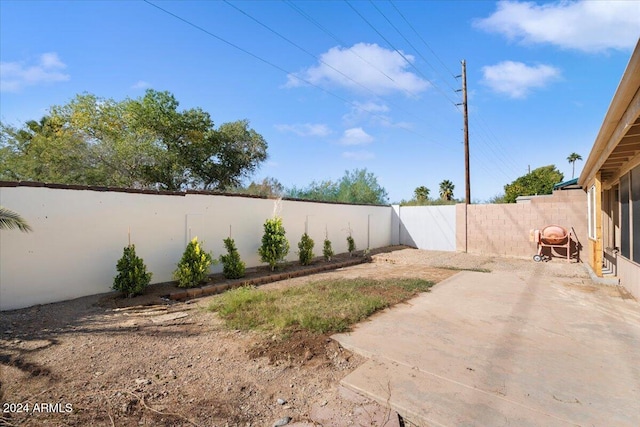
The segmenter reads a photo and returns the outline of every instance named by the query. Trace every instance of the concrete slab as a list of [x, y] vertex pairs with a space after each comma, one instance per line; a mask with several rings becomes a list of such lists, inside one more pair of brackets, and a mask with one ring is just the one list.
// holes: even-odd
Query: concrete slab
[[541, 263], [522, 271], [498, 271], [491, 273], [463, 272], [435, 286], [432, 291], [384, 312], [361, 324], [351, 333], [333, 336], [346, 348], [373, 359], [342, 380], [344, 385], [389, 406], [417, 426], [497, 426], [502, 425], [535, 426], [596, 425], [636, 427], [640, 425], [640, 306], [637, 301], [617, 297], [611, 288], [601, 292], [581, 279], [560, 276], [556, 267]]

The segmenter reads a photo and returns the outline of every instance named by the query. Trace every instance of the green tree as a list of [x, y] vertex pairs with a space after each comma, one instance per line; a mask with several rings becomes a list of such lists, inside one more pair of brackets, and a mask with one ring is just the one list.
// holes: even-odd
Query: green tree
[[356, 169], [351, 172], [345, 170], [345, 174], [338, 183], [338, 201], [349, 203], [374, 204], [388, 204], [388, 196], [386, 190], [379, 184], [375, 175], [369, 172], [365, 169]]
[[388, 199], [387, 192], [378, 182], [376, 176], [365, 169], [356, 169], [353, 171], [346, 171], [343, 177], [337, 182], [328, 181], [316, 182], [312, 182], [308, 187], [301, 189], [294, 187], [288, 191], [288, 196], [294, 198], [323, 201], [366, 204], [388, 204]]
[[146, 271], [146, 266], [141, 258], [136, 255], [135, 249], [135, 245], [129, 245], [123, 249], [123, 256], [117, 261], [117, 267], [118, 275], [114, 278], [113, 289], [118, 290], [130, 298], [134, 296], [142, 294], [144, 290], [149, 284], [151, 280], [152, 273]]
[[575, 174], [575, 162], [582, 159], [581, 155], [578, 154], [574, 152], [567, 157], [567, 161], [571, 164], [572, 164], [572, 179], [574, 178]]
[[323, 254], [325, 261], [331, 261], [331, 259], [334, 254], [331, 241], [327, 238], [325, 238], [323, 245]]
[[33, 120], [26, 122], [22, 128], [0, 124], [0, 180], [26, 180], [67, 184], [89, 182], [95, 171], [84, 166], [88, 161], [89, 145], [66, 128], [58, 117], [45, 116], [38, 121]]
[[439, 185], [439, 194], [441, 198], [441, 199], [445, 200], [450, 201], [453, 199], [454, 195], [454, 190], [455, 186], [451, 181], [447, 180], [443, 180]]
[[245, 276], [245, 263], [242, 261], [233, 239], [229, 237], [223, 240], [223, 242], [227, 250], [227, 254], [222, 254], [219, 258], [223, 265], [223, 273], [226, 279], [237, 279]]
[[174, 279], [178, 281], [178, 287], [187, 288], [195, 287], [206, 279], [211, 265], [218, 261], [213, 259], [212, 254], [207, 252], [202, 247], [202, 245], [195, 236], [188, 244], [173, 274]]
[[515, 203], [518, 196], [540, 195], [551, 194], [555, 184], [563, 181], [564, 175], [557, 169], [555, 165], [550, 165], [535, 169], [529, 173], [518, 178], [504, 187], [505, 191], [504, 200], [507, 203]]
[[283, 262], [290, 249], [289, 243], [285, 236], [286, 232], [282, 223], [282, 219], [278, 217], [265, 220], [264, 227], [264, 233], [262, 239], [262, 244], [258, 251], [262, 262], [268, 263], [272, 271], [274, 270], [279, 263]]
[[250, 127], [247, 120], [225, 123], [216, 129], [209, 114], [199, 108], [179, 110], [179, 103], [171, 93], [148, 90], [142, 98], [116, 101], [82, 93], [65, 105], [51, 107], [48, 115], [38, 122], [29, 120], [22, 128], [0, 125], [0, 179], [44, 181], [75, 184], [87, 184], [173, 190], [190, 189], [225, 189], [239, 184], [242, 179], [250, 175], [267, 157], [267, 144], [263, 137]]
[[301, 188], [293, 187], [287, 191], [288, 197], [300, 199], [334, 202], [338, 202], [338, 190], [339, 192], [338, 184], [331, 181], [324, 181], [318, 182], [314, 181], [305, 188]]
[[275, 198], [280, 197], [284, 194], [284, 187], [276, 178], [267, 177], [258, 183], [253, 181], [245, 188], [241, 188], [236, 191], [244, 194], [255, 195], [265, 197], [271, 197]]
[[28, 223], [17, 213], [4, 207], [0, 206], [0, 230], [7, 229], [17, 229], [23, 232], [28, 232], [33, 230]]
[[429, 194], [430, 192], [429, 188], [428, 188], [424, 186], [418, 186], [414, 191], [414, 198], [418, 203], [422, 203], [426, 202], [429, 198]]
[[299, 261], [301, 265], [307, 265], [311, 264], [311, 262], [314, 256], [313, 250], [314, 242], [307, 233], [304, 233], [301, 238], [300, 242], [298, 244], [299, 252]]

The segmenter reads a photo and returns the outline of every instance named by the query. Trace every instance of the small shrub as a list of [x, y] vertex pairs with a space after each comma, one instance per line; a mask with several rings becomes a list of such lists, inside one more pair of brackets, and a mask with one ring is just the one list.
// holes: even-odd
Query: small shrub
[[264, 233], [262, 239], [262, 245], [258, 251], [262, 262], [268, 263], [273, 272], [278, 264], [284, 260], [290, 249], [289, 243], [285, 236], [285, 230], [282, 224], [282, 219], [278, 217], [265, 220], [264, 227]]
[[329, 239], [325, 239], [324, 241], [323, 252], [324, 259], [327, 261], [331, 261], [331, 259], [334, 254], [332, 247], [331, 241]]
[[117, 265], [118, 275], [114, 278], [113, 289], [120, 291], [128, 297], [132, 297], [143, 293], [144, 289], [148, 286], [151, 280], [152, 273], [147, 273], [146, 266], [141, 258], [136, 255], [134, 245], [130, 245], [124, 248], [122, 257], [118, 260]]
[[211, 254], [204, 251], [195, 236], [188, 244], [178, 265], [173, 274], [175, 280], [179, 281], [178, 286], [184, 288], [195, 287], [206, 279], [210, 265], [214, 263]]
[[349, 252], [351, 256], [356, 249], [356, 247], [355, 242], [352, 236], [350, 234], [347, 238], [348, 248], [348, 252]]
[[304, 233], [301, 238], [300, 242], [298, 243], [299, 253], [299, 260], [301, 265], [309, 265], [311, 262], [314, 256], [313, 252], [314, 242], [308, 235], [307, 233]]
[[225, 278], [232, 279], [242, 278], [245, 274], [245, 263], [241, 259], [238, 251], [232, 238], [225, 238], [223, 241], [228, 253], [219, 257], [223, 265], [223, 273]]

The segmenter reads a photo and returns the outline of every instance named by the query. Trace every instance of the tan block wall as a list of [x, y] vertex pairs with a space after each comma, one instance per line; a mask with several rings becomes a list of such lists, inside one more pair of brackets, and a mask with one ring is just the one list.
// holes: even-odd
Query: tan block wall
[[[572, 226], [581, 245], [580, 256], [581, 260], [589, 259], [587, 239], [587, 200], [586, 193], [580, 190], [555, 191], [551, 196], [533, 197], [529, 203], [509, 204], [483, 204], [467, 206], [468, 226], [466, 231], [467, 253], [488, 254], [516, 257], [532, 257], [536, 252], [536, 244], [529, 239], [531, 229], [541, 229], [548, 225], [559, 225], [569, 230]], [[456, 221], [457, 229], [456, 242], [458, 251], [465, 251], [465, 205], [459, 204], [456, 210]]]

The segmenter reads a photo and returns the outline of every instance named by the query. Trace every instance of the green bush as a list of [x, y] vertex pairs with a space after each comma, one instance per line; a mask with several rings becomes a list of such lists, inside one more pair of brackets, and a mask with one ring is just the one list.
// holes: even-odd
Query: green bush
[[214, 263], [211, 254], [206, 252], [202, 249], [201, 245], [195, 236], [188, 244], [176, 269], [173, 274], [174, 279], [178, 281], [178, 286], [184, 288], [195, 287], [206, 279], [210, 265]]
[[314, 256], [313, 252], [314, 242], [308, 235], [307, 233], [304, 233], [301, 238], [300, 242], [298, 243], [299, 253], [299, 260], [301, 265], [307, 265], [311, 264], [312, 259]]
[[352, 236], [350, 234], [347, 238], [348, 248], [348, 252], [349, 252], [351, 256], [356, 249], [356, 247], [355, 242]]
[[324, 240], [323, 253], [324, 258], [326, 261], [330, 261], [332, 256], [334, 255], [331, 242], [328, 238]]
[[122, 258], [118, 259], [117, 266], [118, 275], [114, 278], [113, 289], [120, 291], [128, 297], [132, 297], [143, 293], [144, 289], [148, 286], [151, 280], [152, 273], [146, 273], [146, 266], [141, 258], [136, 255], [134, 245], [130, 245], [124, 248]]
[[262, 262], [267, 262], [270, 266], [272, 271], [276, 269], [277, 264], [283, 261], [288, 253], [290, 248], [289, 243], [285, 236], [285, 230], [282, 224], [282, 219], [278, 217], [265, 220], [264, 227], [264, 233], [262, 239], [262, 245], [258, 251]]
[[232, 238], [225, 238], [223, 241], [228, 253], [219, 257], [223, 265], [223, 273], [225, 278], [232, 279], [242, 278], [245, 274], [245, 263], [243, 262]]

